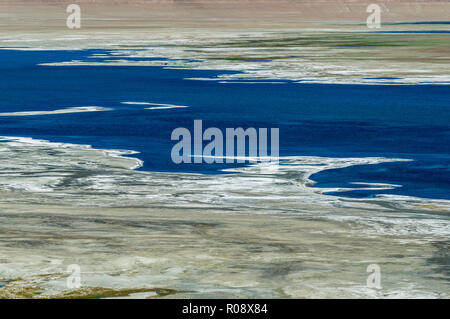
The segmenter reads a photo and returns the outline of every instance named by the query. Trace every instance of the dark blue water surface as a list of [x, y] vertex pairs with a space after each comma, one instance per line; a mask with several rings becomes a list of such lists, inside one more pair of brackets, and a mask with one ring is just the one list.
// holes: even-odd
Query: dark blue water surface
[[[76, 60], [111, 60], [115, 57], [85, 59], [93, 54], [109, 54], [102, 50], [68, 51], [28, 51], [0, 50], [0, 112], [55, 110], [68, 107], [93, 106], [111, 107], [112, 111], [71, 114], [13, 117], [0, 117], [0, 135], [33, 137], [52, 141], [91, 145], [96, 148], [125, 149], [140, 151], [138, 157], [144, 161], [143, 170], [215, 173], [231, 164], [173, 164], [170, 155], [174, 142], [170, 138], [172, 130], [178, 127], [193, 129], [193, 119], [202, 119], [204, 127], [232, 128], [241, 127], [269, 128], [276, 127], [280, 129], [280, 156], [315, 155], [330, 157], [357, 157], [378, 156], [413, 159], [413, 162], [358, 166], [321, 172], [312, 176], [318, 187], [357, 187], [350, 182], [377, 182], [399, 184], [404, 187], [379, 193], [450, 199], [450, 87], [445, 85], [350, 85], [302, 84], [285, 81], [281, 84], [263, 83], [220, 83], [216, 81], [187, 80], [186, 78], [213, 78], [231, 71], [167, 69], [160, 67], [128, 66], [37, 66], [42, 63]], [[189, 106], [189, 108], [157, 110], [145, 110], [146, 105], [124, 105], [125, 101], [164, 103]], [[369, 197], [378, 193], [373, 191], [354, 191], [340, 194], [346, 196]]]

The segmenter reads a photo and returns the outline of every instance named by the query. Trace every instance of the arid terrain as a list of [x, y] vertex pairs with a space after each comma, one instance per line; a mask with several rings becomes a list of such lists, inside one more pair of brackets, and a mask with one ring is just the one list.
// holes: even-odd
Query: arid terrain
[[[449, 201], [403, 198], [353, 199], [324, 195], [310, 188], [309, 175], [320, 165], [332, 168], [389, 161], [381, 158], [353, 159], [302, 157], [283, 158], [285, 167], [274, 172], [258, 165], [240, 169], [220, 177], [198, 174], [142, 172], [133, 169], [140, 166], [139, 156], [121, 157], [122, 153], [29, 139], [4, 137], [0, 146], [0, 298], [186, 297], [201, 298], [227, 297], [302, 298], [382, 298], [415, 297], [449, 298]], [[21, 50], [55, 50], [102, 49], [119, 50], [118, 57], [107, 62], [66, 61], [47, 65], [152, 65], [168, 67], [243, 71], [238, 75], [224, 75], [217, 80], [254, 79], [282, 79], [320, 83], [448, 84], [450, 80], [450, 36], [445, 33], [409, 33], [413, 31], [427, 31], [431, 26], [404, 23], [410, 21], [446, 21], [450, 16], [450, 1], [380, 1], [382, 28], [374, 30], [366, 27], [368, 1], [282, 1], [249, 0], [237, 1], [55, 0], [0, 0], [0, 47]], [[367, 265], [381, 264], [383, 277], [383, 289], [371, 289], [366, 287]], [[72, 264], [81, 265], [83, 287], [67, 291], [67, 267]], [[81, 5], [81, 29], [68, 29], [66, 6], [72, 3]], [[168, 61], [132, 61], [129, 57], [166, 57]], [[433, 31], [448, 31], [448, 25], [433, 25]], [[12, 111], [0, 116], [16, 116]], [[394, 31], [400, 33], [380, 33], [376, 31]]]

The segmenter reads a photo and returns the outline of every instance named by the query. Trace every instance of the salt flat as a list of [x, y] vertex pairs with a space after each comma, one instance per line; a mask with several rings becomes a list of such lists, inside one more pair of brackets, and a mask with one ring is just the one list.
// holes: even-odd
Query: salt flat
[[[278, 170], [258, 165], [238, 169], [235, 174], [215, 176], [193, 174], [137, 172], [131, 169], [140, 165], [134, 158], [116, 156], [127, 152], [97, 150], [75, 145], [65, 145], [25, 139], [11, 139], [0, 144], [1, 180], [1, 273], [4, 286], [0, 288], [0, 296], [21, 297], [32, 295], [39, 298], [110, 295], [122, 292], [137, 297], [159, 297], [152, 289], [162, 289], [162, 295], [168, 297], [292, 297], [299, 298], [322, 297], [332, 298], [399, 297], [448, 297], [445, 266], [438, 260], [447, 250], [445, 243], [450, 231], [447, 201], [434, 201], [409, 198], [380, 198], [372, 200], [354, 200], [322, 195], [308, 188], [308, 177], [321, 163], [335, 167], [363, 163], [376, 163], [384, 159], [338, 159], [311, 157], [287, 158]], [[380, 291], [366, 288], [365, 283], [367, 265], [379, 262], [387, 275]], [[70, 293], [65, 286], [70, 263], [81, 265], [83, 287]]]

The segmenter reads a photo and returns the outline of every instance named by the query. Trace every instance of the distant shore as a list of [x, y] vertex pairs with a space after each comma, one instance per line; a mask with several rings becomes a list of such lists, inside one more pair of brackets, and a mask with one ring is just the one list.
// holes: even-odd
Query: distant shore
[[[99, 1], [82, 0], [76, 1], [82, 8], [84, 28], [106, 28], [113, 31], [127, 23], [138, 30], [144, 27], [180, 27], [195, 28], [199, 27], [218, 28], [224, 27], [231, 28], [298, 28], [316, 24], [344, 22], [365, 23], [368, 14], [366, 10], [371, 1], [340, 1], [336, 0], [314, 1], [297, 1], [293, 0], [281, 1], [276, 0], [268, 1], [262, 0], [246, 1], [234, 0], [211, 1], [207, 0], [199, 1], [147, 1], [143, 0], [113, 1]], [[6, 0], [0, 3], [1, 20], [4, 27], [18, 29], [33, 25], [39, 29], [54, 28], [67, 18], [65, 10], [68, 4], [75, 3], [71, 0], [13, 1]], [[450, 15], [450, 1], [416, 1], [406, 0], [404, 1], [378, 1], [382, 14], [382, 21], [430, 21], [447, 20]], [[19, 13], [23, 19], [15, 20], [10, 18]]]

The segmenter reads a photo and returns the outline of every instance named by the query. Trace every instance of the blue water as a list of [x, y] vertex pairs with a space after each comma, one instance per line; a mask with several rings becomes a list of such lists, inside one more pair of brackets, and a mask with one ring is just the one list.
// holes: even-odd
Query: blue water
[[[280, 131], [280, 156], [313, 155], [332, 157], [357, 157], [378, 156], [413, 159], [408, 162], [361, 166], [325, 171], [312, 176], [318, 187], [336, 186], [347, 187], [349, 182], [376, 182], [402, 184], [402, 188], [380, 192], [421, 197], [450, 199], [450, 86], [436, 85], [350, 85], [302, 84], [285, 81], [281, 84], [261, 83], [220, 83], [216, 81], [185, 80], [188, 78], [213, 78], [230, 71], [166, 69], [161, 67], [125, 66], [38, 66], [39, 63], [78, 60], [113, 60], [113, 56], [86, 59], [93, 54], [109, 54], [103, 50], [65, 51], [26, 51], [0, 50], [0, 112], [55, 110], [68, 107], [91, 106], [111, 107], [113, 111], [38, 116], [0, 117], [0, 135], [32, 137], [53, 141], [92, 145], [96, 148], [137, 150], [144, 163], [143, 170], [157, 171], [194, 172], [217, 174], [221, 168], [229, 168], [231, 164], [174, 164], [169, 154], [175, 142], [170, 139], [171, 131], [178, 127], [193, 128], [193, 119], [202, 119], [204, 127], [232, 128], [239, 127], [278, 127]], [[164, 103], [191, 106], [187, 108], [159, 110], [145, 110], [146, 105], [123, 105], [125, 101]], [[373, 191], [355, 191], [339, 194], [344, 196], [371, 197], [378, 193]]]

